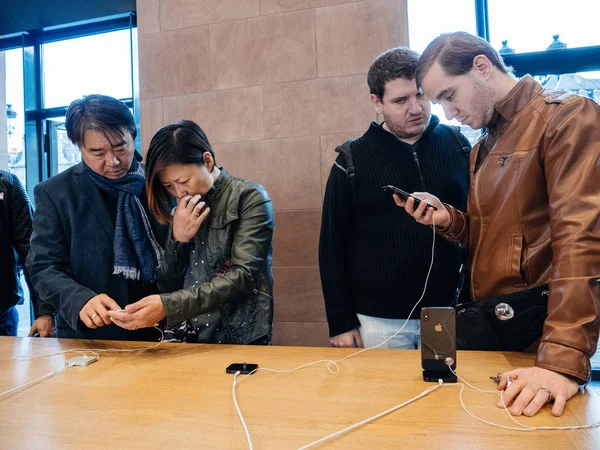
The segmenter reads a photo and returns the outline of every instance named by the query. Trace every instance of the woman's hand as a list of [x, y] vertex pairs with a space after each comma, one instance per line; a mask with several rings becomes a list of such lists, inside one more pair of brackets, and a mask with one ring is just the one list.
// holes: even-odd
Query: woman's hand
[[[406, 212], [414, 218], [419, 223], [426, 225], [432, 225], [435, 218], [435, 226], [444, 229], [449, 227], [451, 219], [449, 212], [438, 198], [426, 192], [415, 192], [410, 194], [422, 200], [416, 210], [414, 207], [415, 201], [412, 197], [408, 197], [407, 201], [403, 201], [397, 194], [393, 194], [394, 200], [397, 205], [405, 208]], [[437, 212], [432, 208], [427, 208], [427, 204], [437, 207]]]
[[133, 330], [155, 326], [161, 320], [167, 316], [161, 299], [159, 295], [152, 295], [142, 299], [135, 303], [127, 305], [124, 311], [107, 311], [113, 323], [124, 329]]
[[206, 207], [203, 212], [202, 210], [205, 206], [205, 202], [201, 201], [201, 195], [186, 196], [178, 200], [178, 204], [175, 210], [173, 221], [173, 239], [177, 241], [186, 243], [190, 241], [194, 238], [210, 211], [210, 207]]

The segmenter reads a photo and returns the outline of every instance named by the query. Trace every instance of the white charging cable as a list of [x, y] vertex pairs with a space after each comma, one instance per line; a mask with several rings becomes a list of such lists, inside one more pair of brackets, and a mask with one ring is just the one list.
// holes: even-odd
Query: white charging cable
[[[266, 371], [280, 373], [288, 373], [296, 371], [305, 367], [325, 362], [330, 373], [337, 375], [340, 371], [339, 364], [350, 358], [365, 352], [379, 347], [386, 343], [400, 333], [405, 327], [413, 313], [424, 297], [434, 262], [436, 237], [435, 226], [435, 221], [432, 216], [433, 225], [432, 226], [433, 233], [432, 248], [432, 256], [425, 282], [424, 288], [420, 297], [413, 307], [404, 323], [399, 330], [388, 338], [377, 345], [355, 352], [340, 360], [320, 360], [307, 363], [291, 369], [284, 370], [280, 370], [265, 368], [257, 368], [239, 380], [238, 382], [242, 381], [250, 375], [258, 371]], [[330, 367], [334, 366], [335, 370]]]
[[[496, 390], [482, 390], [473, 386], [460, 376], [449, 366], [450, 371], [462, 382], [453, 384], [461, 386], [459, 397], [463, 410], [470, 416], [478, 421], [495, 427], [516, 431], [528, 431], [551, 430], [570, 430], [592, 428], [600, 426], [600, 420], [591, 424], [572, 426], [540, 426], [534, 427], [526, 425], [516, 420], [509, 410], [503, 398], [504, 390], [500, 391]], [[521, 428], [507, 426], [488, 421], [480, 418], [469, 411], [466, 407], [463, 398], [463, 393], [465, 388], [465, 384], [474, 390], [483, 393], [496, 393], [500, 392], [500, 396], [504, 409], [511, 420]]]
[[319, 444], [350, 431], [361, 426], [374, 421], [399, 409], [424, 397], [435, 390], [445, 385], [440, 379], [439, 384], [430, 387], [417, 396], [378, 414], [353, 425], [306, 445], [297, 450], [304, 450]]
[[232, 395], [235, 407], [239, 418], [243, 427], [246, 437], [248, 444], [250, 450], [253, 450], [253, 446], [250, 434], [244, 419], [236, 398], [236, 387], [238, 382], [237, 378], [241, 371], [237, 371], [234, 375], [234, 380], [232, 386]]
[[[433, 236], [432, 241], [431, 260], [427, 274], [422, 294], [413, 307], [403, 325], [398, 331], [378, 345], [364, 349], [351, 354], [340, 360], [320, 360], [307, 363], [291, 369], [283, 370], [279, 370], [267, 368], [258, 368], [238, 380], [239, 371], [235, 373], [232, 388], [232, 395], [238, 416], [245, 432], [250, 450], [253, 449], [251, 438], [246, 424], [236, 398], [236, 388], [237, 384], [245, 379], [250, 375], [258, 371], [263, 371], [279, 373], [290, 373], [309, 366], [325, 362], [330, 373], [337, 375], [340, 371], [339, 365], [350, 358], [383, 345], [400, 333], [405, 327], [413, 313], [424, 297], [426, 292], [430, 276], [434, 262], [436, 237], [435, 226], [435, 220], [432, 215], [432, 226]], [[389, 410], [374, 418], [367, 419], [364, 423], [367, 423], [402, 407], [428, 394], [440, 386], [436, 386], [435, 389], [429, 388], [420, 395]], [[319, 442], [329, 439], [335, 435], [341, 434], [363, 424], [363, 421], [361, 423], [322, 439]], [[313, 443], [303, 448], [307, 448], [317, 443]]]
[[[445, 383], [440, 379], [438, 384], [427, 389], [417, 396], [385, 411], [304, 446], [298, 450], [304, 450], [378, 419], [407, 405], [427, 395], [442, 386], [461, 386], [459, 398], [464, 411], [473, 418], [488, 425], [516, 431], [557, 430], [568, 430], [600, 427], [600, 420], [592, 424], [576, 426], [552, 427], [545, 426], [533, 427], [522, 424], [516, 420], [508, 410], [503, 398], [503, 391], [499, 392], [505, 410], [513, 422], [521, 427], [509, 427], [482, 419], [471, 413], [464, 404], [463, 395], [465, 384], [478, 392], [487, 393], [498, 393], [498, 390], [482, 390], [473, 386], [460, 376], [448, 365], [450, 369], [464, 383]], [[378, 345], [358, 351], [340, 360], [321, 360], [310, 362], [289, 370], [278, 370], [267, 368], [258, 368], [242, 378], [238, 379], [239, 371], [235, 373], [232, 388], [232, 395], [235, 407], [246, 436], [250, 450], [254, 450], [249, 432], [236, 398], [236, 390], [237, 384], [245, 379], [250, 375], [259, 370], [280, 373], [286, 373], [293, 372], [305, 367], [327, 361], [327, 367], [331, 374], [338, 374], [340, 370], [339, 364], [352, 357], [364, 352], [381, 346], [394, 337], [403, 330], [414, 311], [425, 295], [434, 260], [435, 248], [435, 222], [432, 217], [433, 222], [432, 226], [433, 232], [432, 257], [422, 295], [412, 309], [403, 325], [398, 331]]]
[[65, 366], [59, 370], [55, 371], [44, 376], [14, 388], [4, 392], [0, 393], [0, 398], [11, 395], [11, 394], [24, 389], [28, 387], [32, 386], [55, 376], [64, 372], [69, 366]]
[[[61, 369], [48, 374], [44, 376], [4, 392], [0, 393], [0, 398], [34, 385], [53, 377], [63, 372], [69, 367], [89, 365], [92, 362], [94, 362], [100, 358], [100, 353], [104, 352], [108, 353], [125, 352], [145, 352], [156, 348], [164, 341], [164, 332], [157, 326], [153, 326], [160, 332], [161, 336], [157, 344], [151, 347], [146, 347], [130, 349], [98, 349], [72, 348], [58, 352], [36, 355], [25, 355], [15, 356], [14, 360], [23, 361], [46, 357], [61, 355], [69, 353], [81, 353], [84, 355], [82, 359], [78, 357], [67, 361], [65, 366]], [[90, 358], [88, 354], [94, 355]], [[76, 361], [72, 360], [79, 359]]]
[[14, 360], [23, 361], [35, 359], [43, 357], [47, 357], [61, 355], [68, 353], [81, 353], [85, 354], [90, 353], [100, 358], [100, 353], [118, 353], [139, 352], [143, 352], [155, 349], [160, 345], [161, 345], [164, 339], [164, 332], [157, 326], [153, 327], [158, 330], [161, 336], [157, 344], [151, 347], [145, 347], [129, 349], [124, 349], [110, 348], [106, 349], [72, 348], [58, 352], [36, 355], [23, 355], [15, 356]]
[[[463, 409], [467, 414], [478, 421], [491, 426], [514, 431], [531, 431], [554, 430], [570, 430], [600, 427], [600, 420], [594, 423], [590, 424], [574, 426], [540, 426], [534, 427], [528, 426], [517, 421], [508, 410], [503, 398], [504, 391], [500, 391], [500, 396], [505, 410], [512, 421], [519, 425], [519, 428], [506, 426], [482, 419], [469, 411], [464, 403], [463, 394], [465, 388], [465, 384], [474, 390], [483, 393], [498, 393], [498, 390], [485, 390], [479, 389], [473, 386], [460, 376], [449, 366], [453, 374], [464, 383], [445, 383], [440, 379], [438, 384], [427, 389], [417, 396], [376, 415], [317, 440], [299, 448], [298, 450], [304, 450], [310, 448], [374, 421], [416, 401], [443, 386], [460, 386], [459, 398]], [[249, 449], [253, 450], [253, 447], [249, 432], [239, 407], [235, 394], [235, 387], [238, 382], [237, 377], [240, 372], [238, 372], [234, 375], [233, 392], [234, 403], [245, 432], [248, 441]]]

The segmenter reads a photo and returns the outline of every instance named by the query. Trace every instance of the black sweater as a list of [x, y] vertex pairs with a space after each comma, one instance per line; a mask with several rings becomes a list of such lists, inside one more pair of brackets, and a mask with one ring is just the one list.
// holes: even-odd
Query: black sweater
[[[373, 123], [365, 134], [350, 145], [356, 173], [352, 181], [339, 166], [347, 167], [342, 155], [338, 156], [329, 176], [325, 192], [319, 248], [319, 264], [330, 335], [335, 336], [360, 326], [355, 313], [384, 318], [405, 319], [421, 295], [431, 260], [432, 229], [415, 222], [403, 209], [396, 206], [391, 195], [382, 190], [382, 186], [392, 184], [408, 192], [427, 191], [461, 210], [465, 210], [469, 181], [469, 154], [464, 151], [450, 128], [440, 124], [437, 116], [432, 116], [430, 124], [418, 142], [412, 145], [402, 142], [378, 124]], [[457, 248], [438, 236], [435, 247], [435, 259], [425, 296], [412, 317], [417, 319], [421, 306], [449, 306], [454, 298], [462, 256]], [[463, 146], [470, 146], [463, 136]]]

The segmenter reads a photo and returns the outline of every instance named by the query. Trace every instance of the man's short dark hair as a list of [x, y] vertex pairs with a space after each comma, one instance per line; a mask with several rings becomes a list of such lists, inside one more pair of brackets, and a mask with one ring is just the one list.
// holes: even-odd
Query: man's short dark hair
[[89, 130], [94, 130], [103, 134], [110, 143], [116, 143], [123, 140], [123, 130], [129, 131], [134, 141], [137, 135], [137, 130], [134, 118], [128, 107], [122, 102], [112, 97], [96, 94], [83, 97], [72, 102], [69, 107], [66, 114], [65, 124], [68, 138], [76, 145], [83, 146], [85, 133]]
[[385, 93], [385, 84], [390, 81], [400, 78], [410, 80], [415, 79], [416, 67], [419, 57], [418, 53], [406, 47], [397, 47], [388, 50], [378, 56], [369, 69], [367, 79], [370, 93], [376, 95], [381, 101]]
[[429, 44], [419, 59], [416, 70], [416, 78], [417, 86], [421, 86], [423, 79], [432, 66], [437, 61], [445, 72], [451, 76], [458, 76], [466, 74], [472, 69], [474, 58], [479, 55], [483, 55], [487, 57], [494, 66], [502, 72], [508, 74], [513, 74], [513, 69], [505, 65], [503, 60], [497, 51], [485, 40], [477, 36], [462, 31], [450, 33], [440, 35]]

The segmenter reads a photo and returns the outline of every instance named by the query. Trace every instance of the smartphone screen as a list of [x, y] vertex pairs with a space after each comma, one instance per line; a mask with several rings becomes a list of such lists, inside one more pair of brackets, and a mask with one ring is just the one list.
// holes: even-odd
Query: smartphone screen
[[[411, 196], [414, 200], [414, 205], [415, 209], [419, 207], [421, 200], [405, 191], [392, 185], [381, 186], [384, 191], [397, 194], [404, 202]], [[433, 208], [436, 212], [437, 208], [433, 205], [427, 204], [427, 208]]]

